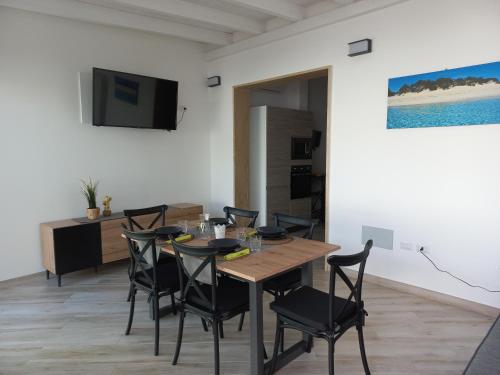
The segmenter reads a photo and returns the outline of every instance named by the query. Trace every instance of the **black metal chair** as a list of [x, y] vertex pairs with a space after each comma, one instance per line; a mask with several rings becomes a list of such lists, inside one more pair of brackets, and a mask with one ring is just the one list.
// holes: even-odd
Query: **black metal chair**
[[[283, 296], [288, 292], [293, 290], [301, 286], [301, 267], [293, 270], [266, 281], [263, 286], [264, 290], [273, 295], [275, 299]], [[302, 237], [306, 239], [312, 239], [314, 234], [314, 230], [318, 222], [318, 220], [297, 217], [285, 214], [274, 213], [275, 225], [286, 228], [289, 233], [300, 232], [304, 231]], [[282, 330], [282, 337], [280, 350], [284, 351], [284, 334]]]
[[[149, 230], [159, 226], [165, 226], [166, 214], [168, 207], [166, 204], [146, 208], [136, 209], [128, 209], [123, 211], [124, 215], [127, 219], [128, 225], [127, 229], [130, 231]], [[170, 262], [175, 263], [175, 257], [165, 253], [161, 253], [158, 260], [159, 264], [169, 263]], [[142, 216], [149, 215], [153, 215], [156, 214], [148, 225], [140, 224], [137, 220], [137, 218]], [[131, 288], [128, 295], [127, 301], [130, 301], [131, 295]], [[131, 267], [129, 264], [129, 276], [130, 278]]]
[[160, 317], [159, 308], [159, 299], [164, 296], [170, 295], [172, 303], [172, 307], [175, 312], [175, 304], [174, 293], [180, 290], [178, 271], [176, 263], [171, 262], [163, 264], [157, 263], [156, 235], [153, 231], [145, 232], [134, 232], [124, 229], [123, 232], [127, 240], [131, 262], [130, 279], [131, 291], [130, 310], [128, 323], [125, 335], [129, 335], [133, 320], [135, 301], [135, 296], [138, 289], [144, 291], [153, 302], [153, 315], [155, 322], [155, 343], [154, 352], [157, 356], [159, 352], [159, 321]]
[[[225, 212], [226, 218], [230, 224], [237, 225], [236, 217], [241, 217], [249, 219], [248, 228], [254, 228], [255, 226], [256, 220], [259, 214], [259, 211], [254, 211], [236, 208], [234, 207], [226, 206], [222, 209]], [[244, 313], [240, 315], [240, 320], [238, 326], [238, 331], [241, 331], [243, 326], [245, 314]], [[223, 337], [222, 324], [221, 325], [221, 339]]]
[[[124, 214], [127, 218], [129, 225], [129, 231], [146, 230], [151, 229], [160, 221], [160, 226], [165, 226], [166, 213], [168, 209], [168, 206], [164, 204], [161, 205], [138, 209], [130, 209], [124, 210]], [[157, 214], [152, 220], [148, 226], [146, 227], [137, 222], [136, 218], [140, 216], [148, 215], [152, 215]]]
[[[269, 280], [264, 283], [264, 289], [276, 297], [282, 296], [289, 291], [299, 287], [301, 284], [301, 269], [299, 268], [276, 277]], [[312, 239], [313, 237], [315, 227], [319, 221], [316, 220], [297, 217], [279, 213], [274, 213], [275, 225], [277, 226], [286, 228], [289, 233], [301, 231], [305, 231], [302, 237], [306, 239]]]
[[[277, 364], [278, 349], [281, 341], [281, 330], [288, 328], [300, 331], [313, 337], [325, 339], [328, 343], [329, 374], [334, 375], [334, 349], [336, 341], [350, 328], [355, 326], [357, 330], [361, 356], [365, 374], [370, 374], [364, 346], [363, 327], [365, 323], [365, 315], [367, 315], [362, 298], [362, 290], [364, 270], [373, 242], [368, 240], [362, 252], [351, 255], [331, 255], [327, 260], [331, 267], [330, 276], [330, 291], [326, 293], [308, 286], [304, 286], [271, 303], [270, 308], [277, 313], [277, 320], [274, 350], [269, 373], [273, 374]], [[350, 293], [347, 299], [335, 296], [336, 276], [338, 275], [349, 289]], [[359, 264], [357, 281], [353, 284], [340, 267], [353, 266]]]
[[[177, 344], [172, 364], [176, 366], [179, 356], [182, 340], [184, 321], [186, 313], [193, 313], [212, 325], [214, 348], [215, 374], [220, 374], [219, 349], [219, 333], [220, 323], [249, 310], [249, 296], [247, 284], [228, 277], [221, 277], [217, 280], [216, 267], [216, 259], [217, 249], [210, 247], [193, 247], [181, 244], [174, 241], [173, 246], [176, 256], [180, 278], [179, 315], [179, 322]], [[199, 262], [193, 272], [185, 263], [186, 256], [198, 258]], [[209, 272], [210, 283], [203, 283], [197, 279], [204, 270]], [[186, 276], [185, 280], [182, 275]]]
[[259, 214], [259, 211], [253, 211], [226, 206], [222, 209], [225, 212], [226, 218], [230, 224], [237, 225], [236, 217], [243, 217], [249, 219], [248, 227], [254, 228], [256, 220]]

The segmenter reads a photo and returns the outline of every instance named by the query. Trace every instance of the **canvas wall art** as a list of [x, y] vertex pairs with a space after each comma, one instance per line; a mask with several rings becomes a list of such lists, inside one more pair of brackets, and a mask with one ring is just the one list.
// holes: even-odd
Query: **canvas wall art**
[[439, 127], [492, 124], [500, 124], [500, 61], [486, 64], [477, 65], [422, 74], [389, 79], [388, 93], [387, 129]]

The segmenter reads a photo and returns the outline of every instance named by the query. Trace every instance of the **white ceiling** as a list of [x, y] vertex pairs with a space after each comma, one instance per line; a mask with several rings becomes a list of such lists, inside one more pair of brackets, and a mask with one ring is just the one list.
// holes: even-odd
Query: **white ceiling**
[[213, 48], [224, 46], [300, 22], [324, 13], [337, 11], [339, 8], [351, 6], [356, 2], [371, 1], [369, 0], [34, 0], [0, 0], [0, 5], [86, 21], [147, 31], [179, 37], [204, 43]]

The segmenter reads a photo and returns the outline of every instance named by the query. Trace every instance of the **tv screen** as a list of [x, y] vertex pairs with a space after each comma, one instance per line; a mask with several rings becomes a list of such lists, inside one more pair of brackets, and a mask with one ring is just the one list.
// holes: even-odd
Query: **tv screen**
[[94, 68], [93, 73], [93, 125], [100, 126], [128, 127], [154, 129], [176, 130], [177, 121], [177, 102], [178, 82], [174, 81], [114, 71]]

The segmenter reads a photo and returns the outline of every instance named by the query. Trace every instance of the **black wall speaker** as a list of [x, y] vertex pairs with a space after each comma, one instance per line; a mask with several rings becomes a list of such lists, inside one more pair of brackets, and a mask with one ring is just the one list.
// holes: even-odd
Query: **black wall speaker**
[[372, 40], [370, 39], [362, 39], [348, 44], [349, 48], [349, 51], [348, 56], [352, 57], [364, 54], [371, 53], [372, 51]]

